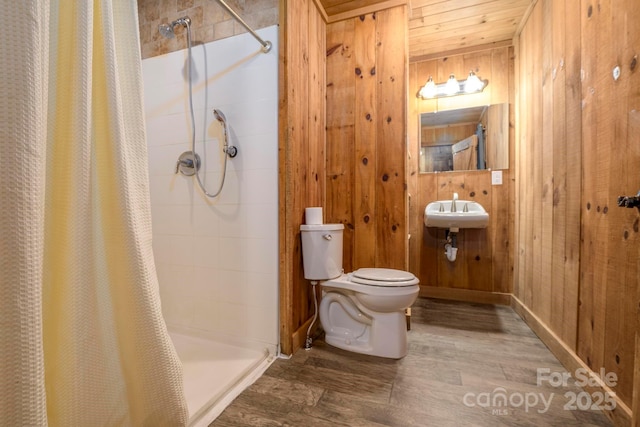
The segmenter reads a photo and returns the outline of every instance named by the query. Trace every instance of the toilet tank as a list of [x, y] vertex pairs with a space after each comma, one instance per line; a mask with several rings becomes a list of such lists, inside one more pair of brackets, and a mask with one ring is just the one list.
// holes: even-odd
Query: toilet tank
[[300, 226], [301, 234], [304, 275], [307, 280], [316, 280], [321, 281], [333, 279], [340, 276], [343, 271], [342, 266], [343, 236], [344, 224], [331, 224], [311, 225], [303, 224]]

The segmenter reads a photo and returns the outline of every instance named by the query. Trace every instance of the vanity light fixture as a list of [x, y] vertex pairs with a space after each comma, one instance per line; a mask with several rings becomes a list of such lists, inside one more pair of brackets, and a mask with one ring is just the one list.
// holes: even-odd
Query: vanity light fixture
[[436, 84], [431, 75], [423, 87], [418, 92], [417, 97], [424, 99], [430, 99], [460, 95], [476, 93], [482, 92], [488, 83], [488, 80], [482, 80], [471, 70], [468, 77], [466, 80], [458, 81], [452, 73], [446, 82]]

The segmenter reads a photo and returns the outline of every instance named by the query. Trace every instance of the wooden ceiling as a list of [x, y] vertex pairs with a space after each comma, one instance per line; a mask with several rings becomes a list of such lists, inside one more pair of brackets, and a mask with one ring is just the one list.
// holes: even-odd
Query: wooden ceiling
[[502, 45], [510, 44], [536, 0], [319, 0], [326, 14], [329, 23], [394, 6], [405, 4], [409, 6], [409, 54], [411, 62], [443, 56], [444, 53], [449, 54], [477, 49], [481, 46]]

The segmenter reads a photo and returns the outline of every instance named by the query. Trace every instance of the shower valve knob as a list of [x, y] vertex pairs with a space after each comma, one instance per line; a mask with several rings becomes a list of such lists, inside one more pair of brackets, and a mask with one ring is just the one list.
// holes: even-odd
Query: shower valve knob
[[200, 158], [198, 154], [191, 151], [184, 151], [180, 156], [178, 160], [177, 160], [175, 173], [181, 173], [186, 176], [193, 176], [200, 167]]

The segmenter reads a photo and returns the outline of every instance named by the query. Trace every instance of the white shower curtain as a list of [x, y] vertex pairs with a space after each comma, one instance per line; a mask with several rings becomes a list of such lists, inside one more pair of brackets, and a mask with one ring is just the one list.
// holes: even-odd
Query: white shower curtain
[[0, 1], [0, 39], [0, 426], [185, 426], [188, 417], [184, 400], [181, 367], [162, 318], [151, 241], [146, 150], [142, 101], [136, 0], [12, 0]]

